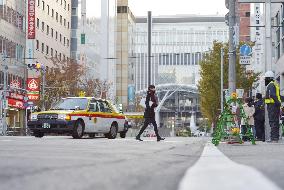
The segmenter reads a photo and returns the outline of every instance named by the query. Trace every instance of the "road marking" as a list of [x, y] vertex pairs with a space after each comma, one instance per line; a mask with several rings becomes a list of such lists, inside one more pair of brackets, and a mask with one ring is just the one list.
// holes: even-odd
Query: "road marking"
[[12, 140], [0, 140], [2, 142], [10, 142], [14, 140]]
[[242, 189], [275, 190], [282, 190], [279, 187], [257, 170], [251, 167], [236, 163], [231, 160], [227, 157], [213, 145], [211, 143], [207, 143], [205, 147], [201, 156], [194, 166], [188, 169], [185, 175], [181, 181], [179, 185], [179, 190], [238, 190]]

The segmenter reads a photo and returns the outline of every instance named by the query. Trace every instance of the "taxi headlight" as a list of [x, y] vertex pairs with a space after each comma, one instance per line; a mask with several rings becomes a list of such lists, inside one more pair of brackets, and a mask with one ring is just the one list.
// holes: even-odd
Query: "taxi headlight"
[[65, 120], [69, 120], [67, 121], [71, 120], [71, 116], [70, 115], [66, 115], [65, 118]]
[[68, 115], [64, 114], [60, 114], [59, 116], [58, 114], [58, 119], [63, 120], [71, 120], [71, 116], [67, 114]]
[[30, 119], [33, 120], [37, 120], [37, 114], [31, 114], [31, 115]]

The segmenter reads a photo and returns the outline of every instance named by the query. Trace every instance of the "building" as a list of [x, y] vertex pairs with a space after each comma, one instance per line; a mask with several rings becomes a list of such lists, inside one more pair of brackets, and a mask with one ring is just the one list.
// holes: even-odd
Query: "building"
[[272, 9], [271, 13], [272, 19], [272, 44], [273, 50], [272, 48], [273, 53], [272, 54], [273, 58], [272, 69], [275, 72], [277, 81], [280, 83], [281, 95], [284, 95], [284, 27], [283, 29], [284, 22], [283, 17], [284, 19], [284, 9], [283, 4], [272, 4]]
[[252, 61], [250, 66], [247, 66], [247, 70], [250, 70], [256, 72], [264, 72], [264, 66], [265, 62], [264, 55], [264, 45], [265, 43], [264, 38], [265, 30], [263, 26], [264, 26], [263, 13], [261, 4], [257, 3], [255, 3], [254, 6], [254, 11], [252, 15], [251, 16], [251, 21], [252, 25], [251, 30], [251, 41], [254, 42], [252, 58]]
[[251, 41], [250, 36], [251, 33], [250, 29], [250, 25], [251, 5], [248, 3], [237, 3], [236, 9], [237, 20], [236, 22], [239, 27], [239, 40], [244, 42], [248, 42]]
[[71, 5], [71, 32], [70, 47], [71, 59], [76, 60], [77, 53], [78, 49], [77, 33], [78, 29], [78, 0], [72, 0]]
[[[35, 28], [34, 39], [30, 37], [27, 41], [27, 50], [32, 49], [33, 53], [33, 58], [40, 63], [46, 66], [52, 66], [51, 62], [51, 58], [58, 62], [65, 61], [70, 59], [71, 51], [70, 47], [71, 37], [71, 10], [75, 12], [77, 11], [76, 8], [71, 9], [71, 0], [36, 0], [35, 5]], [[38, 74], [34, 72], [29, 72], [29, 76], [38, 77]], [[32, 64], [35, 61], [31, 61]]]
[[[117, 0], [117, 21], [116, 54], [116, 104], [122, 104], [124, 110], [128, 109], [134, 106], [133, 98], [135, 90], [133, 89], [134, 85], [134, 75], [132, 71], [134, 70], [134, 60], [135, 62], [134, 53], [134, 38], [135, 18], [130, 9], [128, 5], [128, 0]], [[132, 93], [128, 94], [130, 88]]]
[[[25, 1], [19, 0], [11, 0], [7, 1], [0, 1], [0, 64], [0, 92], [1, 101], [0, 110], [0, 130], [1, 132], [3, 120], [2, 115], [4, 108], [7, 108], [7, 117], [6, 122], [8, 126], [8, 131], [13, 129], [22, 131], [25, 122], [24, 119], [25, 113], [24, 100], [27, 74], [25, 65], [25, 61], [24, 57], [25, 53], [24, 51], [26, 43], [25, 31], [26, 27], [25, 21], [26, 10]], [[4, 76], [6, 76], [8, 95], [7, 100], [8, 106], [5, 105], [3, 100]]]
[[[200, 78], [199, 70], [200, 68], [199, 64], [205, 53], [209, 51], [212, 47], [214, 41], [224, 42], [228, 42], [228, 27], [225, 23], [224, 17], [217, 15], [213, 16], [185, 15], [183, 16], [161, 16], [153, 18], [152, 37], [152, 80], [154, 84], [162, 84], [169, 83], [193, 85], [197, 85]], [[135, 47], [134, 51], [135, 57], [135, 66], [134, 75], [135, 87], [137, 91], [147, 88], [148, 83], [147, 50], [147, 17], [136, 18], [135, 37]]]

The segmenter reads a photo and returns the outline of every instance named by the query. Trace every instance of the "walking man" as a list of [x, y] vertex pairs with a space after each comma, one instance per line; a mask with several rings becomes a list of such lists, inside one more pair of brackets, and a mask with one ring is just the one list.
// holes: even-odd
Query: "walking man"
[[254, 104], [255, 107], [254, 120], [255, 125], [256, 133], [257, 140], [263, 141], [264, 143], [265, 139], [265, 127], [264, 129], [265, 121], [265, 116], [264, 103], [262, 98], [262, 94], [261, 93], [257, 93], [256, 96], [256, 100]]
[[154, 127], [155, 133], [158, 141], [164, 140], [164, 138], [160, 137], [159, 133], [158, 132], [157, 124], [155, 120], [155, 111], [154, 109], [158, 106], [158, 102], [157, 98], [155, 94], [155, 86], [153, 85], [149, 85], [145, 102], [146, 106], [144, 114], [145, 121], [143, 126], [140, 130], [139, 134], [136, 136], [136, 140], [143, 141], [140, 137], [149, 124], [152, 124]]
[[265, 77], [266, 93], [265, 102], [267, 105], [267, 107], [269, 122], [271, 129], [271, 142], [276, 143], [278, 142], [279, 138], [279, 129], [280, 125], [279, 123], [280, 113], [281, 101], [283, 98], [280, 94], [280, 88], [278, 84], [274, 79], [274, 74], [272, 71], [268, 71], [265, 73]]

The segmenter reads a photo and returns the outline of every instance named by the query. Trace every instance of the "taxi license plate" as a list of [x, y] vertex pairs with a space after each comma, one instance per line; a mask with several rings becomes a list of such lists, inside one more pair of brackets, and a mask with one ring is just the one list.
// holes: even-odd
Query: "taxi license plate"
[[50, 129], [50, 124], [48, 123], [43, 123], [42, 128], [46, 129]]

